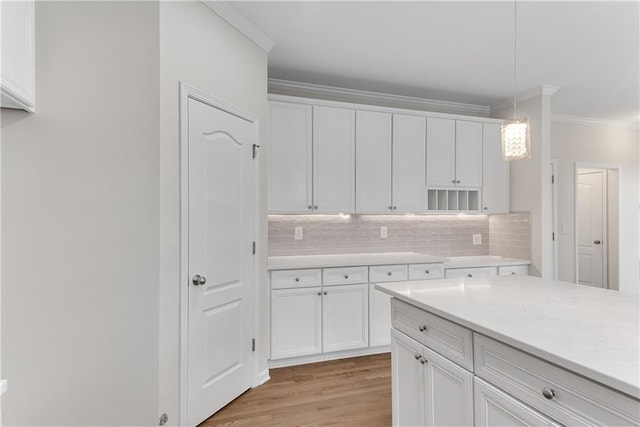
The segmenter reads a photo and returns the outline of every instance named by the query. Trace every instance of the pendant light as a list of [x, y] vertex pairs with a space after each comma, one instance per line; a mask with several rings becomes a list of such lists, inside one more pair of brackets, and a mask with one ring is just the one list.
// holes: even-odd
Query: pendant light
[[519, 160], [529, 158], [531, 154], [530, 145], [530, 128], [528, 119], [524, 118], [517, 118], [516, 109], [517, 70], [517, 0], [514, 0], [514, 58], [513, 81], [513, 110], [514, 118], [511, 120], [507, 120], [503, 123], [501, 136], [502, 142], [502, 156], [504, 161]]

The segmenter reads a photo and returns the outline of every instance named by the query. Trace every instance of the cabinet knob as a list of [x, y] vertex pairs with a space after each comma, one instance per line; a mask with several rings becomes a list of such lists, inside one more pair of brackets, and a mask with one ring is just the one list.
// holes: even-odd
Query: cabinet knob
[[317, 210], [318, 208], [317, 204], [316, 206], [315, 204], [313, 207], [314, 210]]
[[456, 180], [456, 184], [459, 184], [461, 181], [460, 180]]
[[484, 210], [488, 210], [488, 207], [485, 206], [483, 209]]
[[454, 178], [451, 182], [455, 184], [456, 182], [456, 181]]
[[311, 210], [313, 209], [313, 206], [312, 205], [308, 205], [308, 209]]
[[419, 331], [423, 332], [427, 330], [427, 326], [425, 325], [420, 325], [419, 327]]
[[323, 293], [325, 295], [329, 294], [327, 293], [329, 292], [325, 290]]
[[347, 275], [346, 273], [344, 276], [345, 279], [348, 279], [349, 277], [348, 273]]
[[542, 391], [542, 394], [546, 399], [551, 400], [555, 397], [555, 391], [552, 389], [548, 388], [544, 388]]
[[397, 208], [397, 206], [393, 206], [393, 210], [396, 210]]
[[298, 278], [297, 276], [295, 279], [296, 282], [299, 282], [300, 280], [299, 276]]
[[415, 354], [414, 356], [416, 360], [419, 360], [421, 356], [419, 355], [421, 354]]
[[388, 209], [391, 210], [394, 208], [391, 206], [389, 206]]
[[317, 295], [321, 296], [323, 294], [321, 293], [323, 292], [319, 291], [318, 290]]
[[468, 274], [467, 277], [473, 277], [472, 274]]
[[427, 361], [422, 357], [421, 356], [419, 360], [420, 362], [420, 363], [424, 365]]
[[392, 272], [387, 272], [388, 277], [389, 276], [392, 276]]
[[430, 270], [428, 268], [425, 272], [426, 274], [430, 274]]
[[601, 241], [599, 240], [594, 240], [594, 241], [593, 243], [597, 245], [601, 244]]
[[516, 275], [517, 273], [513, 271], [512, 270], [511, 275]]

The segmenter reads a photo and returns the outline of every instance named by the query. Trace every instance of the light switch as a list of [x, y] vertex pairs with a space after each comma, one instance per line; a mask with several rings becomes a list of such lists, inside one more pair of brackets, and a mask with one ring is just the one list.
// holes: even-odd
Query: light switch
[[380, 238], [382, 239], [386, 239], [388, 236], [388, 231], [386, 226], [381, 226], [380, 229]]
[[294, 232], [294, 240], [303, 240], [303, 227], [295, 227]]

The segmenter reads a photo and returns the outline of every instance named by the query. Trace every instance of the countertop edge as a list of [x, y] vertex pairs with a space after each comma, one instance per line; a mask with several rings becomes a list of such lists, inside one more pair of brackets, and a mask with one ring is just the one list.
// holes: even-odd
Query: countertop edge
[[525, 352], [554, 364], [562, 368], [578, 374], [586, 378], [604, 385], [616, 391], [627, 395], [637, 400], [640, 400], [640, 389], [632, 384], [627, 383], [561, 357], [511, 337], [504, 335], [474, 322], [462, 318], [442, 310], [433, 307], [402, 294], [383, 287], [386, 284], [375, 284], [375, 288], [380, 291], [388, 294], [393, 297], [472, 330], [473, 331], [499, 341], [517, 349]]

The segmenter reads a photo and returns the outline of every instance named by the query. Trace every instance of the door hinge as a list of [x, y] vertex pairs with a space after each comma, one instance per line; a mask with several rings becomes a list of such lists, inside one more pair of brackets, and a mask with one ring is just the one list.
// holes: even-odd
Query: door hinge
[[256, 252], [256, 243], [254, 240], [252, 243], [252, 252], [255, 256]]
[[551, 183], [554, 184], [555, 182], [555, 175], [552, 175], [551, 179]]
[[257, 156], [257, 148], [260, 148], [260, 146], [256, 144], [253, 144], [252, 153], [252, 157], [254, 160]]
[[256, 341], [254, 337], [252, 340], [252, 351], [255, 352], [256, 346]]

